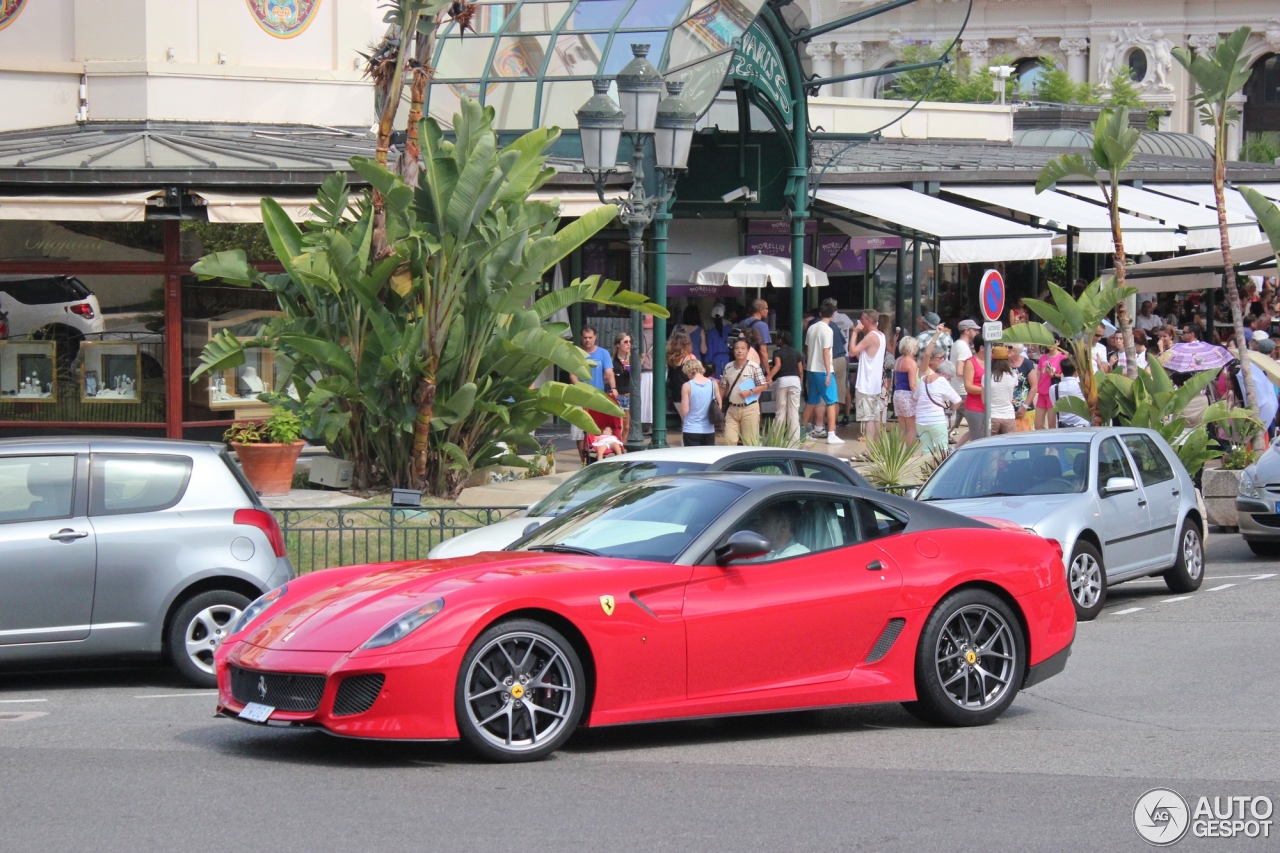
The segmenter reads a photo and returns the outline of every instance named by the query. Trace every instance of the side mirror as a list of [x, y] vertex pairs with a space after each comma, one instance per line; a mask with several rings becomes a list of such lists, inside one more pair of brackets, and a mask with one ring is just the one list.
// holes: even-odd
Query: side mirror
[[920, 490], [919, 488], [911, 488], [906, 491], [905, 496], [910, 499], [915, 500]]
[[533, 532], [541, 526], [541, 522], [537, 521], [532, 521], [522, 530], [522, 536], [526, 536]]
[[771, 542], [763, 536], [752, 531], [738, 531], [730, 536], [724, 545], [717, 547], [714, 552], [717, 566], [725, 566], [733, 562], [750, 559], [766, 555], [772, 550]]
[[1132, 478], [1126, 477], [1113, 477], [1108, 480], [1103, 489], [1104, 495], [1108, 496], [1121, 493], [1135, 491], [1137, 487], [1136, 481]]

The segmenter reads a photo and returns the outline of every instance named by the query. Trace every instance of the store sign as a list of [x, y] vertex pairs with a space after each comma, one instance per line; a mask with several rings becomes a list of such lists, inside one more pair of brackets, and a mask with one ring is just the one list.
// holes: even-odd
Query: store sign
[[27, 4], [27, 0], [0, 0], [0, 30], [2, 30], [15, 20]]
[[746, 82], [757, 90], [776, 110], [789, 129], [793, 123], [793, 109], [788, 78], [779, 50], [766, 30], [757, 22], [753, 22], [743, 34], [730, 68], [730, 77]]
[[837, 235], [820, 238], [818, 245], [818, 268], [830, 274], [861, 272], [866, 270], [866, 252], [860, 249], [850, 248], [851, 238]]
[[283, 39], [292, 38], [302, 33], [314, 19], [320, 0], [245, 0], [250, 11], [261, 28], [272, 36]]
[[[745, 255], [767, 255], [780, 258], [791, 259], [791, 236], [779, 236], [754, 235], [746, 237], [744, 243]], [[812, 258], [813, 236], [806, 236], [803, 256], [807, 261]]]

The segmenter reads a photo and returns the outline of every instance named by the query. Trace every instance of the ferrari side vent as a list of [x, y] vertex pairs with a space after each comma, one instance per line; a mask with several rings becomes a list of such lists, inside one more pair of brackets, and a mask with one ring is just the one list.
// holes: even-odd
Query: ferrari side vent
[[346, 716], [364, 713], [370, 709], [379, 695], [385, 681], [385, 675], [378, 673], [345, 678], [339, 686], [334, 703], [333, 716]]
[[882, 659], [889, 651], [895, 642], [904, 626], [906, 620], [902, 618], [892, 618], [866, 658], [864, 663], [873, 663]]

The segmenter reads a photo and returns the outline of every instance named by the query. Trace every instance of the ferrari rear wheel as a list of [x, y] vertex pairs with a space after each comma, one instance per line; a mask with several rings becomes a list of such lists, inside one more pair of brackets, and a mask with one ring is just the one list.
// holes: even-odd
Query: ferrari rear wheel
[[927, 722], [957, 726], [983, 725], [994, 721], [1009, 707], [1017, 693], [1025, 673], [1025, 641], [1020, 624], [1006, 603], [991, 592], [979, 589], [965, 589], [950, 595], [941, 602], [926, 622], [917, 647], [916, 682], [918, 701], [905, 706], [910, 713]]
[[461, 736], [474, 751], [491, 760], [510, 762], [541, 760], [559, 748], [575, 732], [585, 704], [585, 676], [581, 662], [571, 643], [551, 627], [533, 620], [509, 620], [487, 629], [471, 646], [463, 660], [455, 695], [455, 713]]

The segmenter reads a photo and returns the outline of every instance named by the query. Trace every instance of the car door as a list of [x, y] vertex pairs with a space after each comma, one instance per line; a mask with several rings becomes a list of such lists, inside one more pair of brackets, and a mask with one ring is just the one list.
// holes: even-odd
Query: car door
[[89, 634], [95, 588], [96, 538], [86, 513], [85, 484], [87, 457], [73, 452], [43, 455], [17, 455], [0, 457], [0, 645], [84, 640]]
[[[1103, 543], [1103, 560], [1107, 576], [1111, 578], [1150, 562], [1151, 530], [1148, 503], [1140, 481], [1136, 478], [1128, 457], [1119, 440], [1109, 435], [1100, 442], [1096, 462], [1096, 474], [1095, 487], [1099, 505], [1098, 527]], [[1107, 494], [1104, 489], [1111, 478], [1133, 478], [1137, 487], [1133, 491]]]
[[1181, 506], [1181, 486], [1168, 459], [1152, 438], [1144, 433], [1125, 433], [1122, 437], [1137, 470], [1148, 504], [1150, 532], [1146, 547], [1152, 565], [1166, 566], [1172, 563], [1178, 532], [1179, 515]]
[[687, 642], [689, 697], [695, 698], [843, 679], [873, 641], [901, 587], [901, 574], [885, 553], [868, 541], [876, 533], [863, 531], [853, 499], [835, 496], [794, 494], [770, 500], [750, 511], [729, 531], [752, 530], [766, 536], [775, 547], [771, 553], [757, 560], [717, 566], [712, 558], [697, 566], [686, 588], [683, 611]]

